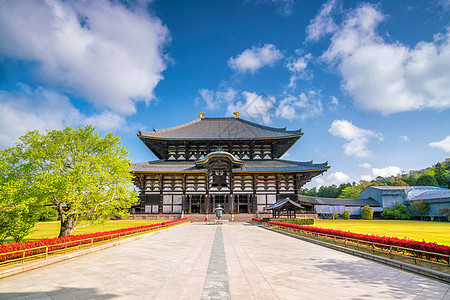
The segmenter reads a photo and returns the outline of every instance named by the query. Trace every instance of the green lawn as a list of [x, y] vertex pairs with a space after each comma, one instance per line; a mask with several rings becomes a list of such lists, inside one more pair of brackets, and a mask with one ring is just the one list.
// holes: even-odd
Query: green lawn
[[357, 233], [370, 234], [374, 234], [382, 236], [393, 236], [401, 238], [408, 238], [419, 241], [434, 242], [444, 245], [450, 245], [450, 223], [446, 222], [430, 222], [420, 221], [398, 220], [345, 220], [339, 219], [337, 220], [315, 220], [314, 226], [318, 227], [335, 229], [349, 231]]
[[[92, 225], [82, 228], [75, 230], [72, 235], [92, 233], [98, 232], [109, 231], [123, 228], [127, 228], [140, 226], [163, 222], [164, 221], [150, 221], [120, 220], [115, 221], [108, 221], [103, 224], [99, 225]], [[23, 241], [28, 241], [37, 240], [45, 238], [54, 238], [59, 235], [60, 225], [59, 220], [54, 222], [41, 222], [35, 225], [32, 231], [32, 233], [25, 237]], [[14, 242], [11, 238], [7, 238], [5, 242], [6, 243]], [[80, 226], [84, 224], [82, 222]]]

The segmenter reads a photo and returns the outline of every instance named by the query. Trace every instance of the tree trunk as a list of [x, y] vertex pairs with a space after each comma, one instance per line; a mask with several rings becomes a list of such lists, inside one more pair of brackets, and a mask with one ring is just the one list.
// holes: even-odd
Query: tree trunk
[[63, 237], [68, 236], [73, 232], [78, 221], [78, 219], [73, 217], [74, 216], [64, 216], [66, 217], [61, 217], [61, 225], [59, 237]]

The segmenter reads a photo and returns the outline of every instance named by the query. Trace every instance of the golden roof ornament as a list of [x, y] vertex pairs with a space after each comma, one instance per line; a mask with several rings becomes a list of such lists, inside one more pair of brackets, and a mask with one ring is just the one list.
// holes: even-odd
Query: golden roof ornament
[[204, 114], [204, 112], [200, 112], [198, 116], [198, 118], [203, 119], [204, 119], [205, 112]]
[[240, 118], [240, 113], [238, 112], [233, 112], [235, 116], [235, 118]]

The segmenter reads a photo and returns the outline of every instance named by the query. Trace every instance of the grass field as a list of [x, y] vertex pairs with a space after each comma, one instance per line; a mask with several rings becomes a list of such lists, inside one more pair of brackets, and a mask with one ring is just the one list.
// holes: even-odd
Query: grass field
[[[82, 228], [75, 230], [72, 235], [92, 233], [99, 232], [115, 230], [117, 229], [134, 227], [162, 222], [163, 221], [145, 221], [123, 220], [118, 220], [116, 221], [108, 221], [103, 224], [97, 225], [92, 225]], [[25, 237], [23, 241], [28, 241], [37, 240], [45, 238], [53, 238], [58, 237], [60, 229], [60, 224], [59, 220], [54, 222], [41, 222], [35, 225], [32, 231], [32, 233]], [[14, 242], [11, 238], [5, 239], [5, 243]], [[83, 225], [82, 222], [79, 226]]]
[[433, 222], [417, 221], [395, 220], [345, 220], [340, 219], [336, 220], [315, 220], [314, 226], [318, 227], [342, 230], [366, 234], [374, 234], [382, 236], [392, 236], [402, 238], [408, 238], [419, 241], [434, 242], [442, 245], [446, 245], [450, 246], [450, 223], [446, 222]]

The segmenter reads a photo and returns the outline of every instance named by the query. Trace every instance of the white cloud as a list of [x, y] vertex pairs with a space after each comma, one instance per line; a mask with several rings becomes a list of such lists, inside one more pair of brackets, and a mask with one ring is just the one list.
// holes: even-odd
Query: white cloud
[[263, 124], [267, 124], [271, 123], [272, 114], [270, 112], [274, 106], [275, 102], [275, 97], [264, 95], [259, 95], [255, 93], [244, 91], [241, 95], [245, 98], [245, 102], [239, 101], [228, 105], [227, 114], [231, 115], [235, 111], [239, 112], [242, 116], [251, 118], [256, 122], [262, 122]]
[[409, 141], [409, 137], [407, 136], [402, 135], [400, 136], [399, 137], [400, 141], [405, 142]]
[[446, 152], [450, 152], [450, 135], [444, 139], [440, 141], [436, 142], [429, 143], [430, 148], [431, 147], [440, 148]]
[[283, 57], [281, 51], [276, 48], [273, 44], [266, 44], [262, 47], [253, 47], [244, 51], [235, 58], [231, 57], [228, 61], [229, 67], [237, 71], [244, 72], [249, 72], [253, 73], [265, 66], [271, 66], [277, 61]]
[[335, 96], [331, 96], [330, 98], [331, 100], [328, 104], [328, 109], [331, 111], [335, 111], [337, 108], [339, 104], [339, 100]]
[[293, 0], [254, 0], [255, 3], [272, 3], [276, 5], [277, 7], [276, 12], [284, 16], [290, 16], [293, 12], [293, 7], [295, 3], [295, 1]]
[[412, 48], [399, 42], [390, 43], [385, 41], [376, 31], [377, 26], [384, 20], [385, 16], [379, 11], [375, 5], [365, 3], [347, 14], [342, 24], [333, 34], [330, 45], [326, 52], [322, 55], [322, 59], [336, 66], [342, 78], [342, 86], [354, 99], [356, 104], [368, 110], [378, 111], [385, 114], [430, 108], [435, 109], [444, 109], [450, 107], [450, 33], [435, 35], [432, 42], [421, 41]]
[[23, 135], [28, 131], [33, 130], [38, 130], [43, 133], [47, 129], [61, 129], [67, 126], [76, 126], [92, 124], [105, 131], [119, 128], [123, 129], [125, 125], [125, 119], [121, 116], [107, 111], [97, 115], [87, 116], [83, 114], [71, 104], [67, 97], [41, 87], [33, 90], [26, 86], [21, 86], [23, 90], [15, 93], [0, 91], [0, 132], [0, 147], [8, 147], [13, 145], [17, 138]]
[[232, 103], [235, 99], [238, 93], [239, 92], [234, 89], [230, 87], [224, 90], [214, 91], [206, 89], [200, 89], [199, 92], [202, 100], [204, 100], [206, 104], [208, 109], [213, 110], [215, 110], [219, 108], [221, 104], [225, 103], [227, 104]]
[[307, 35], [306, 40], [316, 41], [327, 34], [333, 32], [337, 29], [337, 25], [333, 22], [332, 13], [335, 8], [336, 8], [337, 4], [337, 0], [329, 0], [328, 2], [324, 3], [321, 7], [319, 12], [313, 20], [312, 19], [306, 30]]
[[163, 77], [161, 73], [166, 67], [162, 48], [169, 39], [169, 32], [159, 19], [136, 7], [126, 7], [115, 2], [103, 0], [87, 1], [65, 1], [50, 0], [46, 1], [3, 1], [0, 13], [0, 57], [7, 57], [18, 60], [36, 63], [35, 78], [39, 78], [39, 83], [51, 88], [64, 89], [79, 97], [84, 98], [98, 108], [111, 110], [121, 114], [131, 114], [136, 111], [135, 102], [152, 100], [154, 88]]
[[339, 137], [343, 138], [349, 142], [343, 145], [345, 155], [354, 156], [361, 158], [366, 157], [372, 155], [371, 151], [367, 147], [370, 139], [375, 138], [382, 142], [383, 137], [382, 137], [381, 133], [377, 133], [371, 130], [363, 129], [358, 127], [354, 125], [350, 122], [346, 120], [335, 120], [328, 131], [333, 135]]
[[372, 167], [370, 163], [363, 163], [358, 165], [361, 167], [364, 168], [371, 168]]
[[287, 97], [281, 100], [275, 112], [276, 116], [291, 120], [299, 118], [303, 120], [310, 117], [314, 117], [319, 115], [323, 112], [320, 92], [312, 90], [305, 93], [303, 92], [297, 96], [288, 95]]
[[306, 54], [306, 55], [291, 59], [286, 65], [287, 69], [291, 72], [290, 81], [289, 85], [287, 86], [290, 88], [295, 88], [296, 86], [296, 81], [300, 79], [308, 79], [312, 78], [312, 74], [311, 72], [307, 72], [307, 68], [309, 60], [312, 58], [312, 55], [310, 53]]
[[371, 173], [373, 174], [369, 175], [365, 175], [361, 176], [362, 181], [363, 180], [370, 181], [379, 176], [381, 177], [385, 177], [396, 176], [400, 174], [401, 174], [401, 168], [400, 168], [396, 166], [388, 166], [384, 168], [372, 168]]
[[350, 176], [347, 174], [339, 171], [323, 176], [314, 178], [312, 182], [313, 185], [317, 187], [324, 186], [329, 186], [334, 184], [337, 185], [348, 182], [350, 180]]

